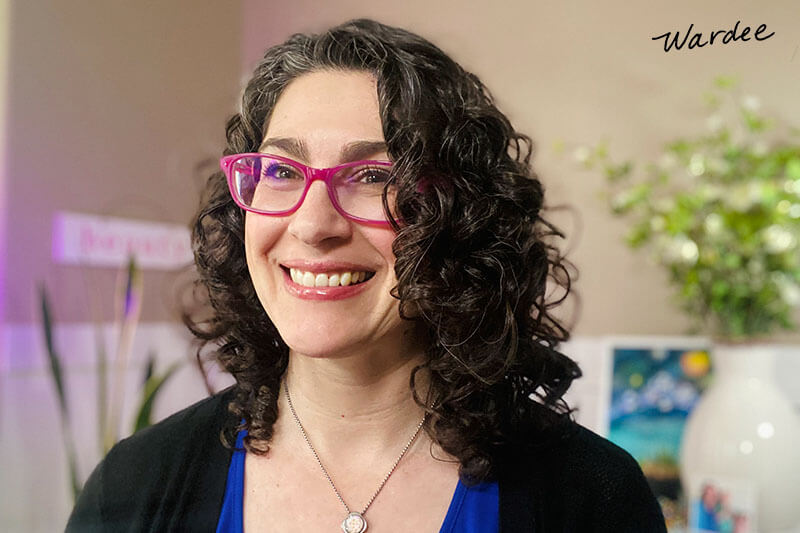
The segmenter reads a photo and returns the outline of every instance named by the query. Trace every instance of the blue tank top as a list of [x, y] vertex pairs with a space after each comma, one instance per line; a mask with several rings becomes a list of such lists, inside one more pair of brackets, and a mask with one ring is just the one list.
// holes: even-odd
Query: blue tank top
[[[499, 494], [497, 482], [488, 482], [468, 487], [459, 480], [440, 531], [440, 533], [497, 533], [499, 529]], [[243, 499], [245, 452], [242, 441], [247, 431], [239, 431], [229, 470], [223, 504], [216, 531], [220, 533], [243, 533]]]

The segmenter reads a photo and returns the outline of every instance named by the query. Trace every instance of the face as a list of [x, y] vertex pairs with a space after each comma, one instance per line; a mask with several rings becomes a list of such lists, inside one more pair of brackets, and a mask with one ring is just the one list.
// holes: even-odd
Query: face
[[[395, 234], [391, 227], [363, 225], [343, 216], [333, 207], [324, 182], [314, 181], [301, 206], [293, 214], [281, 217], [247, 213], [245, 223], [245, 244], [248, 267], [256, 292], [265, 310], [292, 351], [312, 357], [345, 357], [396, 346], [409, 324], [398, 315], [398, 302], [389, 292], [396, 282], [394, 270], [395, 259], [391, 247]], [[260, 151], [291, 158], [310, 167], [327, 168], [355, 160], [388, 160], [379, 112], [376, 83], [371, 74], [360, 72], [316, 72], [301, 76], [289, 84], [277, 100]], [[341, 287], [347, 272], [366, 274], [366, 281]], [[291, 277], [290, 267], [295, 267], [297, 276], [314, 282], [314, 289]], [[331, 287], [338, 277], [340, 287]]]

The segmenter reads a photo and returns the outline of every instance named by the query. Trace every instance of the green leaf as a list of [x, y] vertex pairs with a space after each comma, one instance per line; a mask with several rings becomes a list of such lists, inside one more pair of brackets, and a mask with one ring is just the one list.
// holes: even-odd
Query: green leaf
[[157, 396], [162, 387], [181, 365], [181, 363], [174, 363], [161, 375], [154, 374], [150, 376], [142, 390], [142, 396], [139, 407], [137, 412], [136, 421], [133, 429], [134, 433], [139, 430], [152, 424], [151, 417], [153, 406]]
[[718, 95], [710, 91], [706, 91], [702, 95], [706, 105], [709, 109], [714, 110], [718, 109], [720, 105], [720, 99]]
[[124, 271], [125, 276], [119, 278], [115, 298], [118, 329], [118, 336], [114, 366], [114, 385], [111, 390], [112, 395], [109, 405], [109, 422], [103, 442], [107, 452], [117, 441], [117, 437], [124, 393], [124, 377], [132, 346], [134, 335], [139, 322], [143, 290], [142, 275], [132, 254]]
[[632, 162], [624, 162], [617, 165], [609, 164], [605, 169], [606, 179], [611, 182], [619, 181], [629, 176], [633, 168]]
[[737, 78], [733, 76], [728, 76], [720, 75], [714, 79], [714, 85], [720, 89], [726, 90], [731, 89], [737, 86], [738, 82]]
[[779, 160], [775, 158], [766, 158], [757, 164], [754, 170], [754, 174], [758, 177], [763, 179], [775, 177], [779, 174], [781, 168], [781, 164]]
[[142, 298], [143, 287], [141, 277], [141, 273], [134, 256], [130, 256], [127, 269], [127, 276], [124, 295], [122, 315], [126, 319], [135, 314], [138, 314]]
[[794, 157], [787, 161], [785, 169], [786, 176], [791, 179], [796, 180], [800, 180], [800, 158]]
[[595, 147], [593, 156], [598, 159], [603, 160], [608, 157], [608, 145], [605, 141], [600, 143]]
[[650, 224], [646, 222], [634, 226], [628, 233], [626, 239], [627, 244], [632, 248], [639, 248], [649, 240], [650, 236]]
[[647, 201], [651, 191], [651, 185], [648, 183], [639, 183], [627, 189], [622, 191], [612, 199], [612, 210], [614, 214], [619, 215], [625, 214], [635, 207]]
[[752, 112], [748, 111], [742, 111], [743, 118], [748, 129], [752, 132], [761, 132], [767, 129], [770, 125], [768, 121]]
[[60, 356], [56, 350], [54, 343], [52, 315], [47, 294], [46, 287], [41, 282], [39, 289], [43, 331], [51, 376], [55, 387], [60, 410], [63, 439], [68, 465], [71, 489], [74, 503], [76, 502], [81, 490], [81, 484], [79, 480], [77, 466], [77, 456], [72, 435], [70, 420]]
[[98, 436], [101, 449], [103, 448], [103, 442], [106, 431], [106, 426], [108, 422], [107, 412], [108, 402], [107, 377], [107, 356], [103, 331], [99, 319], [95, 318], [94, 323], [97, 364], [96, 376], [97, 382], [97, 395], [96, 400], [98, 409], [97, 413], [98, 425]]
[[39, 289], [43, 330], [45, 339], [46, 351], [48, 356], [50, 372], [56, 389], [58, 403], [63, 416], [69, 419], [69, 412], [66, 399], [62, 368], [61, 367], [60, 357], [54, 346], [52, 320], [49, 302], [45, 286], [41, 284]]
[[146, 363], [144, 375], [142, 383], [143, 387], [146, 387], [147, 383], [151, 378], [153, 376], [155, 363], [155, 354], [151, 352], [148, 357], [147, 363]]
[[667, 143], [665, 147], [666, 151], [674, 153], [676, 156], [686, 158], [693, 147], [689, 142], [685, 140], [681, 139]]

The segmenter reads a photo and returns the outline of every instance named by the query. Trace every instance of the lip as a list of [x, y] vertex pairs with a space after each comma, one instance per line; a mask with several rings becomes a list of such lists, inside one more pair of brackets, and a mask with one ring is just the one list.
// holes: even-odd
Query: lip
[[375, 270], [367, 266], [345, 261], [319, 261], [297, 260], [291, 260], [279, 263], [281, 266], [314, 273], [321, 273], [343, 271], [358, 271], [375, 272]]
[[364, 291], [372, 279], [354, 285], [331, 287], [308, 287], [295, 283], [291, 278], [287, 269], [281, 268], [285, 282], [284, 286], [290, 295], [307, 300], [338, 300], [352, 297]]

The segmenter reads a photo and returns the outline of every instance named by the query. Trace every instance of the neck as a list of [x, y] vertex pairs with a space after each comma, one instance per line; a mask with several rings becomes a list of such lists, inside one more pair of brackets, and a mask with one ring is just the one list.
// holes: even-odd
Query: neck
[[[289, 365], [285, 377], [292, 403], [299, 419], [315, 447], [321, 455], [329, 456], [346, 455], [356, 458], [359, 453], [378, 455], [387, 452], [392, 455], [412, 433], [423, 417], [423, 409], [414, 401], [409, 383], [412, 370], [423, 361], [421, 352], [412, 350], [407, 346], [400, 346], [410, 350], [403, 353], [374, 350], [357, 356], [329, 358], [310, 357], [290, 352]], [[302, 438], [289, 408], [284, 388], [280, 387], [280, 413], [276, 430], [294, 439]], [[417, 374], [418, 391], [426, 391], [426, 381], [423, 371]]]

